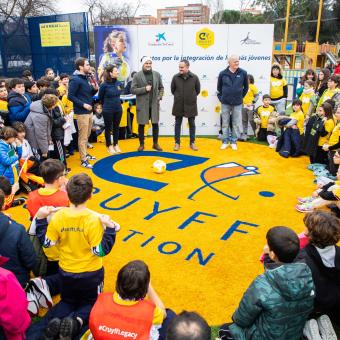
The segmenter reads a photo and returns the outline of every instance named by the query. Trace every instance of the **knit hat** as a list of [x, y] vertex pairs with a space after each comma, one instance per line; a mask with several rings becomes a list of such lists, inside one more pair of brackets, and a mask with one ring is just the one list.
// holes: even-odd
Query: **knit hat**
[[148, 56], [143, 56], [141, 60], [142, 65], [144, 65], [146, 62], [151, 61], [152, 63], [152, 58]]

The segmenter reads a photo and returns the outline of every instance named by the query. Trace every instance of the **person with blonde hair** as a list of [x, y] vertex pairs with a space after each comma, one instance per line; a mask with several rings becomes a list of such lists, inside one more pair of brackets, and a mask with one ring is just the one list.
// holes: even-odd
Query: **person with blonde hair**
[[103, 46], [103, 50], [104, 54], [101, 55], [100, 58], [98, 70], [98, 78], [102, 79], [105, 68], [110, 65], [117, 65], [119, 74], [118, 81], [126, 82], [129, 76], [130, 72], [130, 68], [125, 54], [127, 47], [127, 37], [125, 32], [120, 30], [114, 30], [105, 38]]

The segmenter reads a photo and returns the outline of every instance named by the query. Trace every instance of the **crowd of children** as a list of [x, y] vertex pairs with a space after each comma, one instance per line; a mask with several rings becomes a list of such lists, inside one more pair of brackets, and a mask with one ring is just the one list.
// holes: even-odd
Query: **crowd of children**
[[[115, 243], [120, 226], [107, 215], [102, 215], [87, 208], [87, 202], [92, 197], [93, 185], [91, 178], [85, 173], [74, 174], [68, 181], [66, 177], [70, 170], [66, 160], [77, 148], [77, 123], [73, 111], [73, 103], [68, 96], [69, 76], [65, 73], [57, 77], [49, 67], [42, 78], [35, 82], [30, 71], [24, 71], [22, 79], [0, 80], [0, 206], [2, 211], [25, 202], [25, 198], [14, 197], [20, 189], [28, 194], [26, 205], [30, 215], [30, 224], [28, 231], [5, 213], [0, 211], [0, 339], [118, 339], [122, 338], [149, 339], [210, 339], [210, 328], [198, 314], [185, 312], [177, 315], [165, 306], [151, 283], [148, 265], [141, 260], [129, 262], [121, 268], [116, 279], [115, 291], [102, 293], [104, 281], [103, 257], [109, 254]], [[337, 245], [340, 239], [340, 207], [336, 206], [340, 198], [340, 174], [338, 170], [340, 141], [339, 77], [322, 68], [318, 75], [311, 69], [301, 79], [297, 97], [286, 111], [288, 88], [279, 64], [272, 65], [270, 94], [262, 94], [262, 105], [256, 105], [259, 95], [253, 76], [248, 75], [249, 89], [245, 97], [242, 114], [243, 132], [241, 137], [245, 142], [249, 137], [249, 126], [259, 141], [268, 141], [270, 147], [276, 149], [282, 157], [296, 157], [304, 153], [310, 157], [311, 169], [318, 173], [317, 190], [309, 197], [298, 198], [297, 211], [309, 212], [304, 219], [306, 229], [299, 235], [289, 228], [280, 226], [271, 228], [266, 235], [267, 243], [262, 259], [266, 271], [254, 280], [245, 293], [229, 324], [223, 325], [219, 332], [219, 339], [300, 339], [303, 334], [309, 340], [337, 339], [331, 323], [340, 323], [340, 249]], [[94, 114], [88, 137], [90, 142], [96, 142], [105, 129], [102, 103], [98, 102], [93, 107]], [[106, 145], [117, 147], [117, 124], [113, 128], [114, 136], [106, 135]], [[38, 315], [40, 307], [49, 308], [47, 314], [34, 324], [29, 318]], [[315, 210], [332, 203], [331, 212]], [[53, 306], [53, 296], [60, 294], [60, 301]], [[90, 74], [88, 82], [96, 82]]]

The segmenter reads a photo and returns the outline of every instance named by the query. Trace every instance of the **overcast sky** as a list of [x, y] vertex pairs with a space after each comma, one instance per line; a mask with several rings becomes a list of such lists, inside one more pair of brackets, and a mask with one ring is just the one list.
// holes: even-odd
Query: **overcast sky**
[[[144, 0], [144, 5], [142, 9], [137, 13], [139, 15], [144, 14], [148, 14], [156, 16], [157, 12], [157, 8], [162, 8], [170, 6], [176, 6], [185, 5], [191, 3], [200, 3], [203, 1], [191, 0]], [[61, 13], [70, 13], [86, 11], [86, 6], [84, 6], [82, 0], [58, 0], [59, 4], [59, 8]], [[225, 9], [240, 9], [240, 5], [243, 1], [244, 7], [246, 7], [253, 1], [249, 0], [224, 0]], [[133, 3], [135, 1], [129, 0]]]

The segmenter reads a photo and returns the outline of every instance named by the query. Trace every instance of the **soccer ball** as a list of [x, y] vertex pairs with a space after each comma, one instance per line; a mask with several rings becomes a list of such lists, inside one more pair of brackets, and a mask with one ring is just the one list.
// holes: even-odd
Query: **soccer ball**
[[152, 168], [155, 173], [160, 174], [164, 173], [166, 170], [166, 163], [164, 161], [160, 160], [156, 160], [153, 164]]

